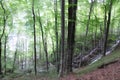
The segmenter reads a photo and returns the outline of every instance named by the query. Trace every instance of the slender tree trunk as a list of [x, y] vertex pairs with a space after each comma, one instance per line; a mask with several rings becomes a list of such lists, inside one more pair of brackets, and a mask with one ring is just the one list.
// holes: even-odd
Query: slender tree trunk
[[[69, 5], [68, 12], [68, 32], [67, 45], [67, 51], [68, 49], [67, 56], [67, 73], [73, 72], [72, 71], [72, 60], [74, 51], [75, 37], [75, 32], [76, 20], [76, 16], [77, 4], [77, 0], [72, 1], [74, 0], [68, 0]], [[71, 7], [71, 5], [72, 5], [72, 6]]]
[[2, 33], [0, 37], [0, 76], [2, 73], [2, 39], [5, 32], [6, 22], [7, 16], [6, 15], [6, 11], [3, 5], [2, 0], [0, 2], [0, 4], [3, 10], [4, 15], [3, 18], [3, 29]]
[[6, 74], [6, 50], [7, 38], [9, 36], [5, 36], [5, 40], [4, 49], [4, 74]]
[[[96, 26], [94, 34], [94, 49], [97, 45], [97, 29], [98, 25], [96, 21]], [[97, 22], [97, 16], [95, 14], [95, 18]]]
[[15, 69], [15, 65], [17, 54], [17, 48], [14, 55], [14, 59], [12, 71], [13, 73]]
[[[47, 46], [47, 40], [45, 39], [46, 37], [44, 35], [43, 29], [41, 21], [41, 17], [39, 16], [39, 19], [38, 19], [41, 31], [42, 35], [42, 38], [44, 50], [46, 58], [46, 62], [47, 72], [49, 68], [48, 63], [49, 65], [48, 61], [48, 57]], [[39, 11], [38, 9], [38, 14], [40, 15]]]
[[107, 42], [109, 34], [109, 30], [111, 18], [112, 3], [114, 3], [112, 1], [114, 0], [110, 0], [109, 10], [108, 15], [107, 28], [106, 26], [105, 36], [104, 41], [105, 39], [104, 44], [104, 49], [103, 56], [107, 55], [106, 54], [105, 55], [107, 47]]
[[40, 37], [41, 39], [40, 33], [39, 31], [39, 57], [40, 61], [42, 57], [41, 48], [41, 42], [40, 39], [41, 41]]
[[[54, 59], [56, 63], [57, 61], [56, 60], [56, 56], [54, 43], [52, 36], [51, 36], [52, 42], [52, 49], [53, 47], [52, 51], [54, 55]], [[51, 35], [51, 33], [49, 34]]]
[[45, 37], [44, 41], [45, 39], [44, 43], [45, 41], [44, 46], [46, 58], [46, 64], [47, 72], [49, 70], [49, 66], [48, 57], [47, 44], [47, 37]]
[[34, 66], [35, 76], [37, 73], [36, 62], [37, 64], [36, 58], [37, 54], [36, 56], [36, 31], [35, 24], [36, 20], [35, 22], [35, 17], [34, 4], [34, 0], [33, 0], [32, 5], [32, 10], [33, 18], [33, 22], [34, 34]]
[[[86, 25], [86, 33], [85, 36], [87, 38], [87, 35], [88, 35], [88, 30], [89, 30], [89, 23], [90, 23], [91, 13], [92, 13], [93, 5], [94, 5], [94, 0], [91, 0], [90, 11], [89, 10], [88, 21], [87, 21], [87, 25]], [[85, 41], [85, 44], [86, 44], [86, 41]], [[87, 39], [86, 40], [87, 40]]]
[[57, 22], [58, 18], [57, 20], [58, 13], [57, 8], [57, 0], [54, 0], [54, 3], [55, 7], [54, 5], [55, 18], [55, 29], [56, 41], [56, 52], [55, 57], [57, 69], [58, 74], [59, 72], [59, 66], [60, 62], [58, 56], [59, 58], [58, 47], [58, 29]]
[[64, 57], [64, 46], [65, 32], [65, 0], [61, 0], [61, 53], [60, 58], [61, 56], [61, 60], [60, 65], [61, 63], [59, 75], [61, 77], [63, 77], [64, 73], [64, 66], [65, 68], [64, 64], [65, 66]]
[[104, 32], [103, 37], [103, 41], [102, 45], [103, 43], [102, 47], [103, 45], [102, 51], [103, 49], [103, 55], [105, 55], [105, 47], [104, 49], [105, 43], [105, 37], [106, 31], [106, 27], [107, 23], [106, 25], [107, 21], [107, 14], [106, 5], [104, 5]]

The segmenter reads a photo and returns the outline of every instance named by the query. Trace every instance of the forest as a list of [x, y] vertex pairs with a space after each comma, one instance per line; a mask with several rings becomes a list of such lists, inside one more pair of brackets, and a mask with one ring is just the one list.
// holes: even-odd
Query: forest
[[120, 0], [0, 0], [0, 80], [120, 80]]

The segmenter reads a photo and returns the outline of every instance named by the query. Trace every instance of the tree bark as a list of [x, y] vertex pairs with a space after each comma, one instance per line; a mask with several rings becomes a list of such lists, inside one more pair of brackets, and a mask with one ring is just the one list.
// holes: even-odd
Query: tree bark
[[[94, 3], [94, 2], [95, 1], [91, 0], [90, 11], [89, 12], [88, 19], [86, 27], [86, 32], [85, 37], [87, 38], [89, 27], [90, 20], [93, 7]], [[85, 43], [86, 45], [86, 40]]]
[[57, 24], [58, 26], [57, 19], [58, 21], [57, 16], [58, 16], [57, 5], [57, 0], [54, 0], [54, 6], [55, 18], [55, 29], [56, 41], [56, 52], [55, 57], [57, 69], [58, 74], [59, 72], [59, 67], [60, 61], [58, 57], [59, 57], [58, 48], [58, 28]]
[[61, 77], [63, 77], [64, 73], [64, 64], [65, 66], [64, 57], [64, 46], [65, 32], [65, 0], [61, 0], [61, 57], [60, 55], [61, 60], [60, 65], [61, 63], [59, 75]]
[[112, 4], [113, 3], [112, 0], [110, 0], [109, 10], [108, 15], [108, 19], [106, 27], [105, 35], [104, 40], [105, 40], [104, 43], [104, 49], [103, 56], [107, 55], [106, 54], [107, 44], [109, 34], [109, 30], [111, 18], [111, 16]]
[[74, 52], [75, 36], [75, 32], [76, 20], [76, 16], [77, 4], [77, 0], [72, 1], [74, 0], [68, 0], [69, 5], [68, 12], [68, 32], [67, 45], [67, 51], [68, 49], [67, 54], [67, 73], [73, 72], [72, 71], [72, 60]]
[[6, 74], [6, 48], [7, 40], [8, 36], [5, 36], [5, 40], [4, 49], [4, 74]]
[[36, 65], [37, 62], [36, 59], [37, 61], [36, 56], [37, 56], [36, 53], [36, 31], [35, 24], [36, 20], [35, 22], [35, 17], [34, 4], [34, 0], [32, 2], [32, 10], [33, 18], [33, 22], [34, 34], [34, 66], [35, 76], [37, 74], [37, 70]]
[[1, 7], [2, 7], [4, 15], [3, 13], [4, 17], [3, 15], [3, 29], [2, 33], [0, 37], [0, 76], [2, 73], [2, 39], [5, 32], [6, 22], [7, 16], [6, 15], [6, 11], [3, 5], [2, 0], [0, 2]]

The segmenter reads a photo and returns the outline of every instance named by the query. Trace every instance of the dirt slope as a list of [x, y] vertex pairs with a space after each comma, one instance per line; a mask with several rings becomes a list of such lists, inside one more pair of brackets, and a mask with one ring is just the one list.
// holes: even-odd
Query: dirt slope
[[120, 80], [120, 59], [115, 62], [107, 65], [104, 66], [106, 67], [101, 68], [87, 74], [81, 76], [77, 76], [73, 74], [71, 74], [66, 77], [61, 79], [62, 80]]

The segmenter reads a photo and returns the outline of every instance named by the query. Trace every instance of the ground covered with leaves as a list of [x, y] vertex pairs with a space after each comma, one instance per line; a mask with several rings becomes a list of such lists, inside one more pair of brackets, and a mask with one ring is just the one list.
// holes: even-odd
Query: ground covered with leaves
[[75, 74], [71, 74], [66, 77], [61, 79], [62, 80], [120, 80], [120, 59], [116, 61], [109, 64], [103, 66], [103, 65], [98, 69], [87, 74], [80, 76], [76, 76]]

